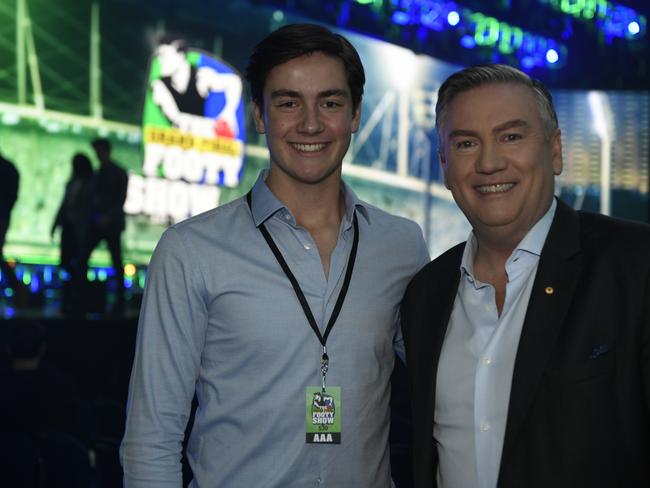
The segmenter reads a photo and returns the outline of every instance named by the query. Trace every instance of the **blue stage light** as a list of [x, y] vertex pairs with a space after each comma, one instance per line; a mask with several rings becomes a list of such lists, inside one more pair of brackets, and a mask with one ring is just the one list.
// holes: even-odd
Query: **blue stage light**
[[629, 34], [633, 36], [639, 34], [640, 30], [641, 30], [639, 22], [633, 21], [628, 24], [627, 29]]
[[7, 318], [11, 318], [15, 315], [15, 311], [14, 308], [10, 307], [7, 307], [5, 310], [5, 317]]
[[401, 11], [395, 11], [392, 16], [392, 22], [399, 25], [405, 25], [409, 24], [410, 20], [410, 16], [406, 13]]
[[43, 272], [43, 279], [46, 284], [50, 284], [52, 280], [52, 268], [48, 266], [45, 266]]
[[452, 26], [456, 26], [460, 21], [460, 16], [459, 12], [453, 10], [448, 13], [447, 18], [447, 22]]
[[529, 56], [526, 56], [521, 59], [521, 66], [526, 70], [532, 69], [535, 65], [535, 59]]
[[461, 37], [460, 42], [461, 46], [470, 49], [475, 47], [476, 46], [476, 42], [474, 36], [469, 35], [465, 35]]
[[4, 289], [4, 292], [5, 296], [9, 298], [13, 296], [14, 293], [12, 288], [8, 287]]
[[546, 59], [548, 63], [553, 64], [559, 61], [559, 56], [558, 52], [554, 49], [548, 49], [546, 53]]

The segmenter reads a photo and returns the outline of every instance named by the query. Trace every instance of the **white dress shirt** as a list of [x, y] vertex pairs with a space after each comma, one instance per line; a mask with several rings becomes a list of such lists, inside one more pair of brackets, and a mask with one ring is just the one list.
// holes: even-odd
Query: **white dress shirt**
[[556, 203], [554, 199], [548, 211], [527, 234], [506, 261], [507, 285], [501, 316], [497, 312], [494, 287], [475, 278], [472, 265], [478, 244], [473, 233], [469, 236], [461, 262], [461, 277], [438, 365], [435, 410], [434, 437], [439, 455], [437, 482], [439, 488], [496, 488], [505, 431], [513, 370], [520, 336], [541, 252], [555, 213]]

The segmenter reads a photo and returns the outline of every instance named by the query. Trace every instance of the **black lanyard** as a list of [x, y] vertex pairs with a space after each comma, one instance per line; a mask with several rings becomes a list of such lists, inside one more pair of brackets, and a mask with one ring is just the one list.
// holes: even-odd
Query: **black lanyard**
[[[307, 301], [299, 284], [274, 241], [263, 223], [259, 224], [259, 229], [293, 287], [296, 295], [303, 309], [305, 315], [312, 329], [318, 338], [323, 348], [323, 355], [321, 361], [321, 369], [323, 376], [323, 390], [325, 387], [325, 376], [327, 372], [329, 360], [326, 349], [326, 345], [327, 339], [339, 314], [346, 296], [351, 278], [357, 253], [359, 234], [357, 217], [355, 212], [353, 216], [354, 236], [352, 246], [349, 257], [345, 277], [340, 292], [327, 325], [324, 335], [322, 335]], [[246, 198], [252, 213], [252, 201], [251, 192], [249, 191]]]

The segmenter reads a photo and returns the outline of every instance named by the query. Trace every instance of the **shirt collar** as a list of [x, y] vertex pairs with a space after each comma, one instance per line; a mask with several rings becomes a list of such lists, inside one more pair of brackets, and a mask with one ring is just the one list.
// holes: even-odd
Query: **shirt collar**
[[[290, 214], [290, 210], [273, 194], [266, 184], [265, 181], [268, 176], [268, 169], [264, 169], [260, 173], [256, 182], [252, 189], [252, 213], [255, 225], [258, 226], [280, 210], [284, 210]], [[354, 210], [358, 209], [360, 214], [370, 223], [368, 208], [367, 204], [359, 199], [349, 186], [343, 179], [341, 187], [344, 197], [346, 210], [343, 220], [345, 229], [352, 225]]]
[[[557, 206], [558, 205], [554, 197], [550, 206], [547, 211], [528, 232], [513, 251], [506, 264], [506, 266], [519, 251], [524, 251], [535, 255], [540, 256], [554, 217]], [[473, 266], [474, 258], [477, 247], [477, 241], [473, 231], [471, 231], [464, 250], [460, 266], [461, 271], [473, 277]]]

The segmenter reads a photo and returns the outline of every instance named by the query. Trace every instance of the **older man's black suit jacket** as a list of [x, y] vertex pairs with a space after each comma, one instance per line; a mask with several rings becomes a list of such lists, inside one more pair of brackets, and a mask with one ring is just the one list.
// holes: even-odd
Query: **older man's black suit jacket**
[[[558, 200], [558, 207], [541, 255], [516, 356], [498, 484], [498, 488], [615, 488], [650, 487], [650, 227], [616, 220], [593, 214], [577, 213]], [[459, 270], [464, 244], [460, 244], [427, 265], [412, 279], [401, 307], [413, 411], [415, 482], [417, 488], [435, 487], [437, 455], [433, 432], [437, 364], [460, 278]]]

